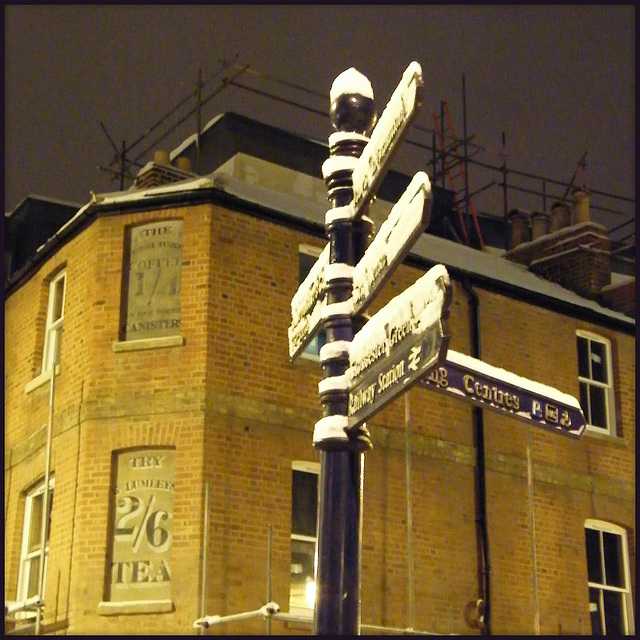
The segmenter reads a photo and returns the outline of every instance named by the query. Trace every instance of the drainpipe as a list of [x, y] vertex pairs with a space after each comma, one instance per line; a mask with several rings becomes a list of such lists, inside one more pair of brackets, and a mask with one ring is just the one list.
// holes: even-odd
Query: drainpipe
[[[483, 411], [480, 407], [473, 406], [473, 418], [476, 436], [477, 494], [477, 522], [479, 527], [482, 547], [482, 554], [480, 572], [482, 579], [482, 593], [484, 604], [483, 610], [480, 614], [479, 622], [485, 635], [491, 635], [491, 570], [488, 537], [486, 498], [486, 480]], [[471, 327], [471, 348], [473, 357], [481, 360], [480, 322], [479, 317], [479, 300], [477, 294], [466, 277], [462, 279], [462, 286], [470, 299]]]
[[40, 635], [42, 622], [44, 602], [45, 573], [46, 551], [47, 542], [49, 535], [49, 490], [52, 442], [53, 436], [54, 406], [55, 389], [56, 363], [57, 359], [54, 359], [51, 370], [50, 386], [49, 391], [49, 411], [47, 424], [46, 441], [44, 485], [43, 504], [43, 514], [41, 532], [41, 544], [38, 583], [38, 592], [42, 605], [38, 607], [34, 635]]

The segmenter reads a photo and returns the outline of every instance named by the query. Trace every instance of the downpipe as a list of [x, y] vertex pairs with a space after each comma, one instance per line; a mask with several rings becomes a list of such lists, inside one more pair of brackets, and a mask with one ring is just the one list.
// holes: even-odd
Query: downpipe
[[[489, 550], [486, 495], [486, 480], [484, 430], [484, 416], [482, 408], [473, 406], [473, 418], [476, 441], [477, 489], [477, 516], [476, 521], [478, 525], [481, 539], [482, 553], [479, 559], [479, 572], [482, 579], [481, 594], [482, 600], [478, 600], [478, 622], [484, 635], [491, 635], [491, 567]], [[470, 305], [471, 341], [472, 356], [477, 359], [481, 359], [481, 338], [479, 314], [479, 300], [477, 294], [468, 279], [464, 278], [461, 285], [469, 297]]]

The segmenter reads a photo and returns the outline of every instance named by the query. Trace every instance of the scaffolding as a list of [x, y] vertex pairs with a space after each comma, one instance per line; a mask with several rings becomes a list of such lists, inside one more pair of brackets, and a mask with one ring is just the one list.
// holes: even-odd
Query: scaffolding
[[[490, 149], [475, 142], [475, 135], [467, 135], [466, 85], [462, 74], [462, 137], [456, 136], [448, 102], [442, 100], [440, 116], [432, 112], [433, 127], [425, 127], [418, 122], [412, 125], [412, 131], [405, 141], [405, 146], [412, 147], [422, 154], [432, 183], [446, 185], [447, 179], [454, 194], [454, 207], [457, 218], [456, 225], [448, 225], [451, 239], [483, 249], [485, 244], [481, 231], [480, 218], [497, 221], [504, 225], [505, 249], [506, 245], [507, 215], [510, 209], [509, 197], [520, 193], [545, 211], [550, 201], [565, 202], [579, 174], [585, 177], [586, 150], [580, 160], [570, 181], [566, 182], [512, 168], [507, 163], [506, 136], [503, 131], [500, 149]], [[141, 136], [128, 146], [124, 140], [118, 147], [103, 122], [99, 123], [114, 151], [114, 157], [107, 166], [97, 166], [99, 170], [110, 173], [112, 181], [119, 180], [121, 190], [135, 179], [131, 172], [132, 167], [142, 167], [141, 161], [183, 123], [194, 116], [197, 144], [195, 173], [200, 172], [199, 162], [201, 145], [203, 106], [217, 96], [232, 89], [252, 94], [325, 120], [329, 118], [325, 94], [265, 73], [248, 64], [240, 63], [237, 55], [230, 60], [220, 60], [220, 68], [205, 82], [199, 69], [195, 87]], [[590, 210], [597, 213], [627, 217], [625, 221], [608, 229], [611, 241], [611, 256], [635, 266], [635, 199], [606, 192], [589, 187]], [[481, 212], [478, 195], [488, 196], [496, 189], [501, 190], [502, 217], [496, 207]], [[166, 121], [173, 117], [176, 121], [131, 159], [133, 149], [159, 130]], [[477, 175], [490, 176], [487, 182], [472, 191], [471, 180], [472, 169], [477, 182]], [[213, 91], [203, 98], [203, 90], [213, 82], [217, 82]], [[482, 160], [483, 155], [499, 159], [493, 162]], [[178, 112], [189, 107], [188, 111], [180, 117]], [[614, 239], [611, 234], [623, 234], [627, 234]], [[586, 188], [586, 178], [581, 186]]]

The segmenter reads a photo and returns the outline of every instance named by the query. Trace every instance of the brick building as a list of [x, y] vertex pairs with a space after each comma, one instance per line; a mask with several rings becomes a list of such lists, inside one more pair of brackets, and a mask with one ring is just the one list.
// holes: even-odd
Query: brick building
[[[192, 141], [145, 167], [131, 190], [95, 196], [16, 263], [5, 278], [5, 631], [75, 634], [198, 634], [193, 621], [204, 615], [232, 616], [278, 602], [280, 615], [233, 620], [209, 627], [209, 633], [309, 634], [313, 624], [305, 589], [313, 580], [319, 452], [312, 447], [312, 428], [321, 415], [317, 386], [322, 377], [315, 342], [292, 363], [286, 343], [293, 293], [326, 242], [323, 222], [327, 204], [320, 168], [328, 147], [227, 114], [209, 123], [199, 156]], [[431, 225], [373, 303], [372, 314], [436, 263], [447, 266], [453, 289], [449, 322], [452, 349], [579, 398], [589, 426], [581, 439], [571, 439], [474, 406], [419, 384], [368, 422], [374, 446], [365, 456], [362, 563], [362, 633], [407, 630], [452, 634], [493, 634], [591, 634], [606, 626], [609, 633], [635, 633], [635, 306], [629, 282], [612, 279], [606, 232], [588, 219], [521, 241], [505, 253], [491, 246], [481, 251], [438, 235], [437, 199]], [[379, 225], [409, 179], [390, 171], [370, 215]], [[42, 622], [34, 622], [33, 596], [44, 599]], [[43, 572], [42, 531], [48, 532]]]

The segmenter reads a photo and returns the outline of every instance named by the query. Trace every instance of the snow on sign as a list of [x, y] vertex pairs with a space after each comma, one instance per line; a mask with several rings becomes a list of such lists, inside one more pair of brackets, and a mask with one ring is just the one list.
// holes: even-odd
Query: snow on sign
[[349, 396], [348, 423], [350, 428], [356, 427], [370, 418], [427, 374], [433, 367], [444, 361], [448, 347], [449, 337], [446, 321], [451, 298], [450, 280], [444, 265], [436, 265], [374, 315], [353, 339], [349, 346], [349, 366], [345, 373]]
[[288, 330], [289, 344], [289, 354], [291, 361], [302, 351], [315, 335], [319, 328], [323, 309], [326, 305], [325, 290], [325, 271], [329, 262], [329, 244], [327, 244], [292, 298], [291, 307], [292, 322]]
[[422, 386], [443, 392], [481, 407], [505, 414], [525, 422], [571, 438], [581, 438], [586, 426], [584, 416], [577, 399], [553, 388], [494, 367], [472, 357], [451, 350], [446, 354], [446, 359], [438, 368], [434, 368], [421, 382]]
[[426, 173], [418, 171], [401, 197], [391, 210], [387, 218], [382, 224], [378, 232], [353, 271], [353, 300], [354, 314], [364, 311], [376, 293], [392, 273], [395, 268], [404, 258], [414, 243], [427, 227], [430, 220], [432, 208], [432, 198], [430, 181]]
[[392, 158], [407, 130], [408, 125], [416, 114], [422, 103], [422, 93], [423, 85], [421, 65], [414, 61], [408, 66], [373, 130], [372, 134], [353, 170], [353, 197], [352, 204], [354, 217], [358, 216], [363, 207], [376, 191]]
[[[353, 314], [363, 312], [372, 299], [429, 224], [432, 208], [432, 197], [430, 181], [426, 173], [418, 172], [391, 211], [363, 256], [353, 270]], [[326, 304], [325, 295], [326, 273], [329, 262], [329, 245], [327, 245], [291, 300], [292, 322], [288, 330], [290, 359], [294, 360], [319, 329], [323, 309]]]

